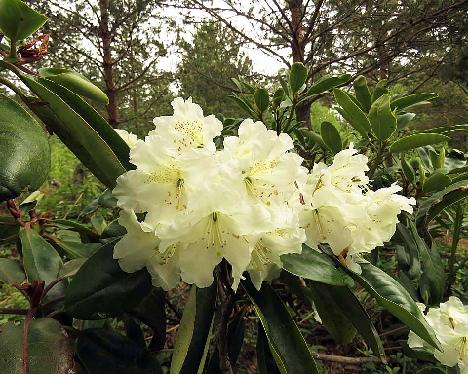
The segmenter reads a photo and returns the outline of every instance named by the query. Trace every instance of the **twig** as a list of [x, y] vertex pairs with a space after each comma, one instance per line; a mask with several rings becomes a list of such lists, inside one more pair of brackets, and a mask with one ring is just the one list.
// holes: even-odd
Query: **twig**
[[35, 308], [31, 308], [28, 312], [25, 319], [23, 323], [22, 342], [22, 374], [29, 374], [29, 349], [28, 342], [29, 326], [35, 312]]
[[349, 357], [337, 355], [331, 355], [319, 353], [312, 353], [313, 357], [319, 360], [325, 361], [336, 362], [346, 364], [359, 364], [372, 362], [377, 363], [381, 363], [382, 361], [380, 358], [376, 357]]
[[12, 308], [0, 308], [0, 314], [10, 314], [23, 315], [27, 315], [28, 311], [28, 309]]

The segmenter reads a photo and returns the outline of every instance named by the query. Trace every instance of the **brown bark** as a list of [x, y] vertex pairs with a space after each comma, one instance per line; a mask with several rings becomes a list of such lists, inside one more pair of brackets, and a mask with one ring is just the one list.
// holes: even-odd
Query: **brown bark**
[[109, 0], [99, 0], [99, 9], [100, 13], [99, 26], [99, 34], [101, 41], [101, 46], [103, 59], [102, 66], [103, 66], [104, 80], [106, 88], [105, 90], [110, 102], [106, 106], [108, 117], [108, 121], [112, 127], [117, 128], [119, 123], [118, 118], [118, 92], [115, 85], [114, 78], [114, 63], [112, 57], [112, 35], [109, 28]]
[[[293, 60], [293, 62], [300, 62], [304, 63], [305, 47], [306, 42], [304, 35], [305, 35], [303, 21], [305, 8], [304, 10], [303, 0], [290, 0], [288, 3], [289, 9], [291, 13], [291, 24], [292, 28], [291, 33], [291, 45]], [[296, 107], [295, 111], [296, 115], [296, 120], [303, 123], [306, 126], [310, 128], [310, 104], [308, 101], [304, 101]]]

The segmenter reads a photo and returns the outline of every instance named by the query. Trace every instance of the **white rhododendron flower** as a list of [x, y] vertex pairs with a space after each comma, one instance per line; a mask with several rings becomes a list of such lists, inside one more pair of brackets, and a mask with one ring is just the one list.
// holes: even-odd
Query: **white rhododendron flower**
[[310, 247], [318, 249], [319, 244], [328, 244], [335, 255], [340, 256], [340, 260], [353, 271], [360, 272], [360, 268], [358, 264], [362, 259], [362, 253], [367, 253], [389, 241], [395, 232], [398, 221], [397, 215], [403, 211], [411, 213], [416, 200], [396, 194], [402, 189], [396, 185], [374, 191], [370, 190], [368, 186], [369, 180], [365, 173], [368, 169], [366, 156], [358, 154], [351, 144], [349, 149], [344, 150], [335, 155], [332, 165], [328, 166], [322, 163], [315, 165], [303, 190], [303, 196], [305, 204], [301, 217], [301, 223], [306, 230], [307, 238], [306, 242]]
[[[464, 305], [458, 298], [451, 296], [447, 302], [441, 303], [439, 308], [430, 308], [425, 317], [428, 323], [433, 329], [441, 345], [441, 351], [435, 349], [412, 332], [409, 333], [408, 344], [410, 348], [421, 348], [434, 354], [435, 358], [444, 365], [451, 367], [458, 364], [461, 374], [468, 374], [468, 305]], [[424, 304], [421, 308], [424, 309]]]
[[119, 177], [113, 193], [122, 209], [119, 223], [127, 229], [127, 233], [115, 247], [114, 256], [124, 271], [133, 272], [146, 267], [152, 276], [154, 285], [170, 290], [180, 280], [203, 288], [213, 283], [215, 267], [224, 260], [231, 266], [232, 286], [235, 290], [246, 272], [258, 290], [263, 282], [277, 278], [282, 268], [281, 255], [300, 253], [304, 242], [317, 249], [321, 243], [329, 244], [333, 252], [350, 268], [359, 271], [358, 261], [362, 252], [367, 252], [389, 240], [395, 231], [397, 216], [402, 210], [410, 212], [413, 201], [396, 194], [400, 188], [396, 186], [376, 191], [368, 191], [367, 158], [358, 154], [352, 147], [337, 154], [331, 166], [316, 164], [310, 174], [302, 165], [302, 158], [293, 152], [293, 141], [289, 135], [270, 130], [261, 122], [246, 120], [239, 125], [238, 135], [224, 138], [222, 149], [217, 150], [213, 139], [221, 134], [222, 124], [213, 116], [205, 117], [201, 108], [189, 99], [178, 98], [173, 101], [174, 115], [154, 118], [155, 129], [131, 148], [129, 161], [137, 167]]
[[130, 149], [134, 148], [138, 140], [138, 137], [134, 134], [125, 130], [121, 129], [115, 129], [115, 130], [124, 141], [126, 142]]

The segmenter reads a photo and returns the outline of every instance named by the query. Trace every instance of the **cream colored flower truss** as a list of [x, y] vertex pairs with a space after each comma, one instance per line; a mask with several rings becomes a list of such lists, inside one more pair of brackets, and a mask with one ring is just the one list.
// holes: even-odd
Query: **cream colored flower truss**
[[357, 263], [362, 260], [361, 253], [366, 253], [390, 240], [396, 230], [397, 216], [402, 210], [411, 213], [416, 200], [396, 194], [402, 189], [396, 185], [374, 191], [370, 190], [368, 186], [369, 181], [365, 173], [368, 171], [367, 157], [358, 153], [351, 145], [349, 149], [344, 150], [335, 155], [331, 167], [321, 163], [315, 165], [304, 187], [304, 197], [305, 205], [301, 217], [301, 225], [305, 228], [307, 237], [306, 243], [313, 248], [318, 248], [319, 243], [329, 244], [334, 254], [338, 256], [343, 263], [356, 272], [362, 271]]
[[178, 98], [173, 101], [174, 115], [154, 119], [155, 129], [131, 148], [130, 161], [137, 167], [118, 178], [114, 193], [122, 210], [119, 222], [127, 229], [127, 234], [116, 244], [114, 255], [124, 271], [132, 272], [146, 267], [152, 276], [154, 285], [170, 290], [180, 279], [203, 288], [213, 283], [213, 269], [224, 259], [231, 265], [234, 290], [246, 271], [256, 287], [260, 288], [262, 282], [277, 277], [282, 267], [281, 255], [300, 252], [304, 241], [316, 249], [319, 243], [329, 243], [336, 255], [347, 252], [346, 261], [352, 266], [352, 260], [363, 250], [368, 251], [390, 239], [395, 230], [397, 215], [402, 209], [410, 211], [410, 201], [396, 194], [398, 187], [363, 193], [363, 186], [367, 185], [367, 159], [351, 148], [336, 155], [330, 168], [323, 164], [316, 165], [310, 175], [301, 164], [303, 159], [293, 152], [293, 142], [290, 136], [267, 129], [263, 123], [246, 120], [240, 125], [237, 136], [225, 137], [221, 151], [216, 149], [214, 138], [221, 134], [222, 124], [213, 116], [205, 117], [200, 107], [191, 101]]
[[[434, 354], [434, 357], [444, 365], [451, 367], [458, 364], [461, 374], [468, 374], [468, 305], [463, 305], [461, 301], [456, 297], [450, 297], [448, 301], [440, 304], [440, 308], [430, 308], [425, 317], [428, 323], [433, 329], [442, 347], [442, 351], [437, 350], [430, 346], [415, 334], [410, 332], [408, 340], [408, 344], [410, 348], [421, 348]], [[424, 310], [424, 305], [421, 304], [421, 309]]]

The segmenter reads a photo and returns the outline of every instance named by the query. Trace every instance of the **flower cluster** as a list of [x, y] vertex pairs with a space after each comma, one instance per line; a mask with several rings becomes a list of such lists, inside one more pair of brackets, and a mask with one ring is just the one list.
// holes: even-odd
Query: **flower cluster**
[[145, 267], [152, 276], [154, 285], [169, 289], [175, 286], [179, 280], [205, 287], [213, 283], [213, 269], [224, 259], [231, 265], [234, 290], [247, 270], [254, 285], [259, 289], [262, 282], [278, 276], [282, 266], [281, 255], [300, 252], [304, 242], [317, 249], [319, 243], [326, 243], [351, 266], [358, 258], [359, 252], [368, 251], [390, 239], [395, 231], [397, 216], [402, 210], [410, 211], [413, 201], [395, 194], [400, 188], [395, 186], [373, 192], [367, 189], [367, 159], [351, 148], [336, 155], [332, 165], [316, 164], [311, 174], [302, 166], [302, 158], [293, 152], [293, 140], [286, 134], [277, 134], [262, 123], [246, 120], [241, 123], [237, 136], [225, 137], [221, 149], [217, 149], [214, 139], [221, 134], [222, 124], [213, 116], [205, 117], [200, 107], [189, 100], [178, 98], [173, 101], [174, 115], [154, 118], [155, 128], [142, 140], [135, 141], [123, 132], [121, 136], [131, 143], [130, 161], [137, 167], [118, 178], [114, 192], [121, 210], [119, 222], [128, 232], [115, 246], [114, 256], [124, 271], [133, 272]]
[[[410, 348], [421, 348], [432, 353], [436, 359], [444, 365], [451, 367], [458, 364], [461, 373], [468, 374], [468, 305], [464, 305], [457, 297], [450, 297], [448, 301], [440, 304], [440, 308], [430, 308], [425, 317], [428, 323], [433, 329], [441, 345], [441, 351], [435, 349], [411, 331], [408, 340], [408, 344]], [[418, 304], [423, 312], [425, 308], [423, 304]]]
[[369, 180], [365, 173], [369, 170], [367, 165], [368, 161], [366, 156], [358, 154], [351, 144], [349, 149], [344, 150], [335, 155], [332, 165], [328, 166], [323, 163], [315, 164], [304, 188], [304, 197], [305, 203], [301, 218], [301, 225], [305, 228], [307, 237], [306, 244], [317, 250], [319, 244], [328, 244], [335, 255], [339, 256], [340, 260], [351, 269], [357, 272], [361, 270], [358, 264], [362, 259], [361, 254], [366, 253], [390, 240], [395, 232], [398, 221], [397, 215], [402, 211], [411, 212], [416, 200], [396, 194], [402, 189], [395, 184], [387, 188], [383, 188], [373, 191], [368, 187]]

